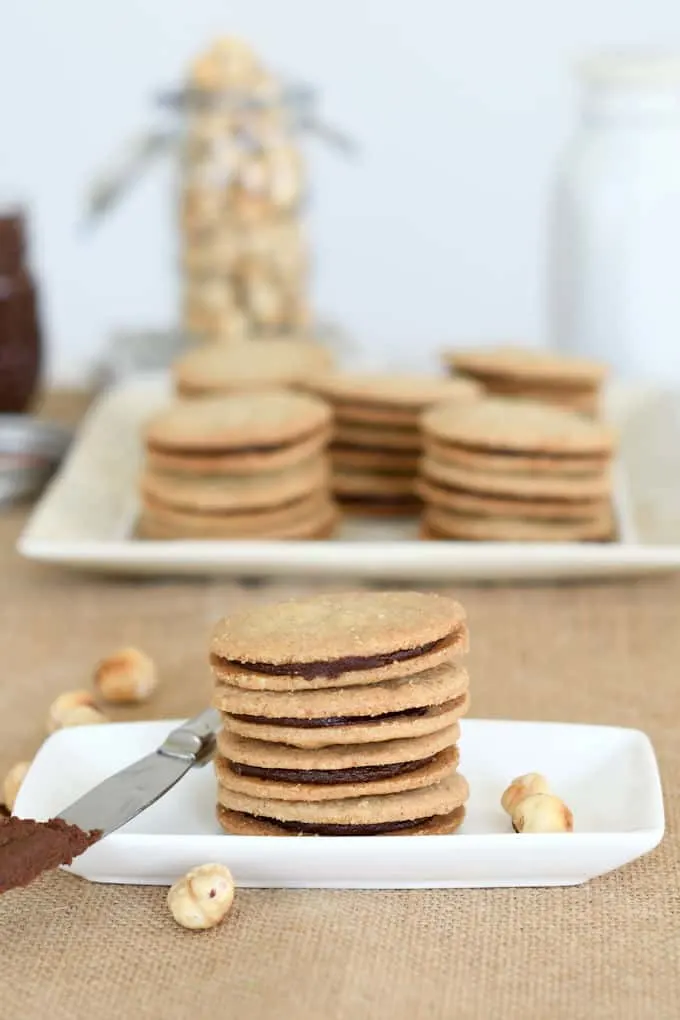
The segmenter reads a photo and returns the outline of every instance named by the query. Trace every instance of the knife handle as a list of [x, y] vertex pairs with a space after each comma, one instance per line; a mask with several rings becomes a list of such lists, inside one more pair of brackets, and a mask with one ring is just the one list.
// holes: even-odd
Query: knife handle
[[213, 756], [216, 744], [216, 734], [221, 726], [221, 716], [215, 709], [208, 709], [170, 732], [158, 749], [158, 753], [168, 757], [189, 762], [197, 766], [205, 765]]

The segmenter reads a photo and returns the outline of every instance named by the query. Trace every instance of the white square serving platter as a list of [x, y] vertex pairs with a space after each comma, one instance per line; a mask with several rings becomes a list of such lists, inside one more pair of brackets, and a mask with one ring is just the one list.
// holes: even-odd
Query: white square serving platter
[[[656, 847], [664, 834], [664, 812], [660, 778], [653, 749], [647, 736], [634, 729], [570, 724], [465, 719], [461, 728], [461, 770], [469, 780], [471, 793], [465, 822], [456, 834], [429, 836], [311, 837], [230, 836], [222, 832], [215, 819], [215, 780], [211, 766], [193, 771], [151, 808], [75, 860], [70, 871], [94, 882], [169, 885], [193, 866], [208, 862], [224, 863], [231, 869], [238, 885], [257, 887], [390, 888], [544, 886], [580, 884], [622, 866]], [[55, 733], [41, 747], [21, 788], [15, 808], [17, 815], [43, 820], [53, 816], [98, 783], [156, 748], [179, 720], [69, 728]], [[512, 777], [530, 771], [542, 772], [574, 812], [574, 833], [534, 835], [515, 834], [498, 801]]]
[[416, 522], [384, 524], [357, 520], [343, 526], [337, 538], [325, 541], [143, 541], [132, 536], [138, 511], [137, 484], [142, 455], [140, 433], [146, 419], [169, 400], [170, 388], [166, 377], [149, 377], [125, 381], [100, 397], [87, 415], [67, 459], [36, 508], [19, 540], [19, 551], [28, 558], [85, 570], [133, 575], [228, 575], [244, 577], [306, 575], [398, 581], [507, 580], [577, 578], [631, 575], [680, 569], [680, 394], [618, 386], [608, 392], [608, 416], [621, 431], [621, 449], [618, 467], [617, 506], [621, 539], [610, 543], [535, 543], [418, 541]]

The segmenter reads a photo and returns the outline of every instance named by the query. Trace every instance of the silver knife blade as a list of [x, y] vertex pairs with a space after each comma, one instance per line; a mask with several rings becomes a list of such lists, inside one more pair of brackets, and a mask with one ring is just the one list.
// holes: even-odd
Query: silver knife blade
[[100, 831], [104, 836], [121, 827], [158, 800], [181, 780], [192, 768], [206, 764], [212, 756], [215, 745], [215, 735], [221, 724], [220, 714], [211, 708], [172, 731], [159, 748], [102, 782], [62, 811], [57, 817], [86, 831]]

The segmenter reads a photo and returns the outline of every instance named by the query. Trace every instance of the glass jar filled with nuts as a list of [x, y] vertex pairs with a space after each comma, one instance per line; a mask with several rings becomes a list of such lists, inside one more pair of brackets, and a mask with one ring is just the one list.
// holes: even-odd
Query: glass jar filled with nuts
[[310, 325], [309, 256], [302, 216], [306, 176], [299, 135], [312, 109], [314, 96], [308, 89], [286, 87], [267, 70], [247, 44], [228, 37], [218, 41], [193, 63], [186, 88], [165, 98], [181, 114], [179, 212], [183, 298], [183, 325], [189, 334], [207, 340], [236, 340], [256, 336], [305, 332]]

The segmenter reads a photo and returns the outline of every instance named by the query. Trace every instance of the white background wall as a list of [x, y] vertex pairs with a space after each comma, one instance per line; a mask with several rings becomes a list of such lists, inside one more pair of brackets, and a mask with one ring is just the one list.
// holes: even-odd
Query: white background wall
[[542, 291], [544, 208], [551, 169], [576, 117], [577, 100], [569, 65], [585, 51], [620, 44], [675, 45], [680, 39], [680, 4], [675, 0], [473, 0], [76, 0], [25, 0], [4, 4], [0, 26], [0, 185], [31, 200], [34, 220], [34, 261], [42, 280], [54, 373], [63, 379], [79, 377], [93, 363], [112, 327], [170, 323], [178, 299], [173, 264], [171, 172], [155, 172], [99, 230], [87, 237], [78, 228], [85, 185], [102, 162], [128, 134], [151, 121], [153, 92], [178, 80], [185, 62], [217, 32], [234, 32], [250, 39], [271, 63], [320, 85], [325, 115], [352, 131], [364, 148], [359, 160], [351, 164], [317, 145], [314, 149], [315, 201], [310, 219], [318, 251], [317, 305], [393, 362], [420, 363], [443, 342], [514, 337], [540, 343], [543, 333]]

